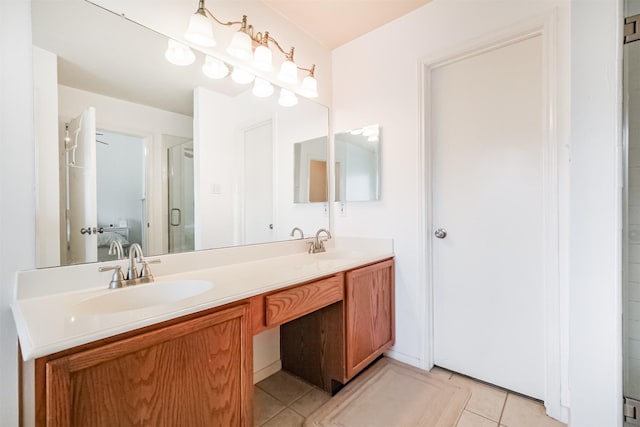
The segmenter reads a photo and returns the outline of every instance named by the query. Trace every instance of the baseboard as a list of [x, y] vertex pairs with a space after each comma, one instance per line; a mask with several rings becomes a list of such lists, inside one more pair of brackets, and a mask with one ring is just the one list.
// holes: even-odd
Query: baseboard
[[425, 369], [424, 362], [422, 359], [411, 356], [391, 350], [384, 352], [385, 356], [398, 361], [415, 367], [421, 369]]
[[281, 360], [277, 360], [277, 361], [255, 372], [254, 373], [254, 384], [255, 384], [270, 376], [274, 374], [282, 369], [282, 364]]

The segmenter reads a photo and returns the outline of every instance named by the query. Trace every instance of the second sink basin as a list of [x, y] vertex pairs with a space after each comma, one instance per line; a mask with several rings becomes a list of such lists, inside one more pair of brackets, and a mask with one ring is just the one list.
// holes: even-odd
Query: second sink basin
[[213, 283], [203, 280], [184, 280], [186, 281], [161, 282], [139, 285], [113, 290], [101, 295], [86, 299], [76, 304], [72, 310], [72, 315], [103, 315], [151, 307], [179, 301], [201, 294], [213, 288]]

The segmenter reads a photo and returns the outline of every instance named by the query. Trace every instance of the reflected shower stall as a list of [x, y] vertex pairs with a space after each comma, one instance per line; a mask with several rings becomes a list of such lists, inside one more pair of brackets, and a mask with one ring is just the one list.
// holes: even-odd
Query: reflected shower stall
[[190, 251], [194, 250], [194, 162], [193, 141], [185, 141], [168, 147], [167, 150], [168, 182], [168, 253], [174, 253]]

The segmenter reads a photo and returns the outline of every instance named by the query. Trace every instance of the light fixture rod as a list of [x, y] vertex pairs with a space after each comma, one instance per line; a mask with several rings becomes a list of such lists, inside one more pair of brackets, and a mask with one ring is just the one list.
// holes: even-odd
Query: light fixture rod
[[[289, 51], [285, 50], [276, 39], [271, 36], [269, 32], [261, 33], [262, 32], [254, 33], [254, 27], [247, 23], [247, 16], [244, 14], [241, 21], [229, 21], [225, 22], [220, 20], [207, 9], [205, 5], [205, 0], [199, 0], [198, 10], [195, 12], [209, 17], [219, 24], [224, 26], [241, 25], [240, 31], [241, 31], [249, 35], [253, 42], [264, 45], [268, 47], [268, 42], [272, 42], [288, 61], [294, 62], [294, 53], [295, 47], [291, 47]], [[309, 68], [305, 68], [297, 66], [297, 69], [309, 72], [312, 77], [314, 76], [315, 68], [315, 63]]]
[[219, 24], [225, 26], [237, 25], [238, 24], [243, 25], [243, 29], [246, 28], [246, 22], [247, 16], [243, 14], [243, 20], [239, 21], [230, 21], [224, 22], [219, 19], [210, 12], [204, 5], [204, 0], [199, 0], [199, 7], [197, 12], [210, 17]]

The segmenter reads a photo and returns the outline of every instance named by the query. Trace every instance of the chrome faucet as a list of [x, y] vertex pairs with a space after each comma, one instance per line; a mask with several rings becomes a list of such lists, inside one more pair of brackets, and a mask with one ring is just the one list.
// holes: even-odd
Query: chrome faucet
[[123, 258], [124, 251], [122, 245], [119, 240], [114, 240], [113, 242], [112, 240], [108, 253], [110, 255], [117, 255], [117, 260], [122, 260]]
[[[100, 267], [99, 272], [114, 270], [109, 286], [110, 289], [120, 288], [131, 285], [154, 282], [154, 278], [150, 271], [149, 264], [152, 263], [161, 263], [160, 259], [150, 261], [144, 260], [142, 249], [138, 242], [131, 245], [129, 252], [129, 265], [126, 278], [122, 271], [122, 267], [119, 265]], [[143, 264], [138, 275], [137, 262]]]
[[129, 249], [129, 265], [128, 269], [127, 280], [138, 279], [138, 274], [137, 270], [136, 259], [140, 262], [142, 261], [142, 251], [141, 246], [137, 243], [133, 243]]
[[296, 232], [297, 231], [298, 231], [300, 235], [299, 239], [304, 239], [304, 234], [303, 230], [298, 227], [294, 227], [291, 232], [290, 235], [292, 237], [294, 237]]
[[[317, 232], [313, 241], [309, 243], [309, 248], [308, 252], [311, 254], [325, 252], [326, 250], [324, 246], [324, 242], [332, 238], [332, 237], [329, 231], [325, 229], [319, 229]], [[328, 238], [320, 241], [320, 235], [324, 232]]]

